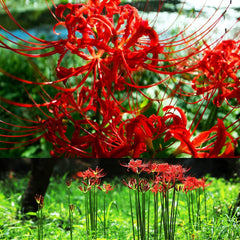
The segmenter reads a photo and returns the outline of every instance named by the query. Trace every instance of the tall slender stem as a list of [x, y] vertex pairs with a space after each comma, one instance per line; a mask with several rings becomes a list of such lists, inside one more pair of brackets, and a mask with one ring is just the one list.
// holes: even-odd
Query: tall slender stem
[[132, 226], [133, 236], [133, 240], [135, 240], [135, 235], [134, 224], [133, 211], [132, 200], [131, 195], [131, 191], [129, 188], [129, 192], [130, 206], [131, 214]]

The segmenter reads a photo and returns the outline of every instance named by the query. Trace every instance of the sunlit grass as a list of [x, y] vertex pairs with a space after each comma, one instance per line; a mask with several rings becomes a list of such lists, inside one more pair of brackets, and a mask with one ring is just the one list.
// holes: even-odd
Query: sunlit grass
[[[176, 232], [176, 239], [198, 239], [202, 240], [211, 239], [226, 239], [235, 240], [239, 239], [239, 235], [240, 229], [235, 218], [231, 218], [229, 212], [237, 196], [239, 189], [239, 184], [235, 184], [221, 179], [211, 179], [212, 183], [207, 190], [207, 199], [208, 217], [207, 221], [203, 220], [201, 230], [195, 229], [193, 233], [190, 233], [187, 223], [188, 217], [184, 193], [180, 193]], [[27, 184], [27, 178], [22, 178], [18, 179], [5, 179], [0, 182], [0, 239], [37, 239], [37, 221], [31, 220], [24, 220], [19, 212], [22, 194]], [[114, 190], [110, 192], [106, 195], [106, 199], [108, 215], [105, 238], [103, 238], [103, 210], [98, 212], [99, 229], [98, 230], [98, 239], [133, 239], [131, 225], [131, 216], [128, 195], [128, 189], [122, 185], [120, 179], [114, 179], [111, 183], [116, 186]], [[67, 188], [64, 179], [60, 178], [52, 178], [50, 185], [44, 200], [43, 216], [44, 228], [44, 239], [70, 239], [70, 231], [68, 217], [69, 208], [67, 197]], [[85, 226], [84, 205], [84, 195], [79, 191], [78, 187], [79, 183], [73, 180], [71, 187], [71, 202], [75, 207], [73, 214], [73, 239], [87, 239]], [[99, 202], [100, 210], [103, 203], [101, 196]], [[150, 221], [153, 220], [153, 215]]]

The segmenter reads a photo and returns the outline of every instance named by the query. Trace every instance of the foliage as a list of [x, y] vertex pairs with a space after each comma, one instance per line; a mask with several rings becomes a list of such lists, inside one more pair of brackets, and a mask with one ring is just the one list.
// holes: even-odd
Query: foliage
[[[216, 240], [223, 239], [235, 240], [239, 239], [239, 225], [235, 218], [230, 217], [229, 211], [234, 203], [239, 189], [239, 184], [234, 184], [223, 179], [212, 179], [207, 179], [213, 183], [207, 188], [206, 194], [208, 214], [208, 221], [202, 221], [201, 230], [196, 228], [191, 233], [188, 223], [188, 214], [186, 204], [185, 193], [180, 193], [179, 198], [178, 211], [180, 215], [177, 221], [176, 234], [175, 239], [197, 239], [201, 240], [210, 239]], [[0, 239], [19, 239], [23, 240], [32, 239], [37, 239], [38, 230], [37, 229], [37, 223], [33, 220], [24, 220], [18, 210], [21, 200], [22, 193], [26, 186], [27, 178], [18, 178], [10, 179], [6, 178], [0, 182], [0, 198], [1, 202], [0, 207]], [[129, 200], [128, 189], [121, 183], [121, 179], [112, 180], [111, 185], [116, 185], [114, 190], [104, 194], [108, 203], [107, 210], [108, 225], [107, 226], [107, 234], [104, 238], [103, 225], [103, 198], [99, 197], [99, 226], [98, 239], [132, 239], [130, 204]], [[69, 218], [69, 207], [67, 197], [68, 188], [65, 183], [65, 178], [57, 178], [51, 178], [50, 186], [44, 199], [43, 217], [44, 229], [44, 239], [70, 239]], [[73, 239], [86, 239], [85, 223], [84, 208], [84, 195], [79, 191], [78, 187], [80, 183], [78, 180], [73, 180], [71, 186], [71, 202], [75, 207], [73, 214]], [[150, 205], [153, 209], [153, 198]], [[150, 218], [152, 222], [154, 218]]]

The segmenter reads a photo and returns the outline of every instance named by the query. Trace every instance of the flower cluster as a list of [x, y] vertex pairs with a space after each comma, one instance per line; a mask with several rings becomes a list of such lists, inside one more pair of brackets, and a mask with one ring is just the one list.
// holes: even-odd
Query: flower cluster
[[199, 63], [198, 74], [193, 80], [193, 88], [197, 94], [202, 95], [206, 93], [210, 96], [214, 96], [213, 102], [217, 107], [221, 106], [224, 100], [228, 101], [231, 99], [235, 99], [238, 106], [240, 102], [239, 93], [239, 63], [240, 59], [239, 58], [240, 50], [239, 41], [231, 40], [225, 40], [220, 43], [213, 49], [209, 48], [204, 51], [203, 57]]
[[184, 183], [183, 190], [183, 191], [187, 193], [189, 191], [191, 191], [197, 189], [202, 188], [203, 191], [207, 186], [209, 186], [211, 183], [206, 184], [206, 179], [204, 178], [200, 179], [196, 179], [195, 177], [188, 176], [183, 183]]
[[[8, 40], [3, 34], [0, 40], [0, 47], [30, 58], [57, 56], [57, 62], [55, 68], [55, 80], [49, 80], [44, 76], [38, 81], [23, 79], [6, 72], [2, 68], [0, 71], [9, 77], [28, 86], [39, 86], [42, 103], [36, 101], [26, 89], [32, 103], [19, 103], [1, 96], [0, 100], [4, 103], [23, 108], [37, 108], [41, 114], [31, 119], [16, 115], [0, 104], [1, 109], [19, 120], [24, 121], [23, 125], [1, 121], [4, 140], [0, 140], [2, 144], [14, 144], [13, 149], [22, 147], [44, 138], [52, 144], [51, 156], [56, 157], [114, 158], [130, 157], [138, 158], [145, 154], [155, 157], [186, 154], [195, 158], [202, 157], [234, 157], [239, 136], [233, 138], [231, 131], [235, 131], [239, 126], [238, 120], [233, 122], [227, 128], [224, 123], [225, 117], [213, 116], [214, 121], [209, 123], [206, 129], [200, 127], [210, 101], [218, 107], [222, 105], [224, 99], [228, 102], [233, 99], [239, 102], [238, 58], [239, 52], [239, 42], [231, 40], [223, 41], [212, 50], [213, 44], [208, 45], [200, 44], [200, 40], [213, 29], [219, 19], [206, 30], [199, 29], [201, 33], [192, 34], [187, 37], [184, 31], [164, 40], [160, 39], [160, 35], [147, 20], [142, 18], [135, 7], [128, 5], [120, 5], [120, 0], [106, 1], [94, 0], [75, 4], [69, 3], [56, 6], [55, 14], [51, 11], [57, 22], [53, 30], [61, 39], [52, 41], [41, 39], [30, 34], [15, 20], [4, 1], [0, 0], [1, 5], [15, 24], [30, 37], [33, 41], [16, 38], [20, 41]], [[201, 97], [199, 108], [190, 125], [187, 115], [181, 107], [173, 103], [176, 99], [176, 94], [180, 95], [184, 102], [189, 102], [185, 98], [196, 96]], [[180, 76], [187, 76], [191, 83], [186, 83], [181, 79], [175, 80]], [[61, 31], [63, 27], [67, 32], [67, 38], [61, 38]], [[187, 85], [191, 86], [193, 92], [189, 93], [185, 90]], [[150, 89], [155, 90], [155, 94], [148, 94]], [[0, 26], [2, 30], [11, 35], [4, 27]], [[11, 141], [8, 138], [23, 139]], [[169, 100], [167, 104], [163, 105], [165, 99]], [[69, 61], [69, 57], [73, 57], [74, 61]], [[4, 146], [0, 149], [10, 149]], [[16, 130], [9, 130], [11, 126]]]
[[114, 187], [107, 183], [108, 184], [104, 183], [102, 184], [104, 185], [100, 186], [101, 182], [101, 178], [102, 178], [107, 175], [103, 171], [105, 170], [98, 168], [100, 167], [96, 167], [96, 168], [94, 171], [92, 168], [88, 168], [88, 169], [82, 172], [82, 171], [76, 173], [74, 177], [78, 179], [81, 178], [84, 180], [80, 182], [84, 185], [82, 186], [80, 185], [79, 187], [80, 191], [85, 192], [86, 192], [92, 189], [93, 186], [95, 186], [100, 190], [106, 193], [107, 193], [115, 188]]
[[173, 165], [166, 163], [159, 163], [153, 162], [155, 163], [149, 162], [145, 163], [141, 160], [138, 159], [136, 160], [131, 159], [128, 164], [121, 164], [122, 166], [127, 168], [138, 175], [145, 173], [149, 174], [150, 180], [139, 178], [139, 181], [136, 180], [136, 178], [130, 178], [127, 183], [125, 179], [122, 183], [130, 189], [135, 190], [140, 189], [146, 191], [150, 190], [152, 192], [156, 194], [158, 192], [165, 192], [174, 187], [177, 190], [182, 190], [186, 192], [196, 189], [200, 188], [204, 189], [211, 184], [206, 184], [206, 178], [198, 179], [187, 175], [188, 170], [180, 165]]
[[186, 172], [187, 174], [188, 169], [184, 168], [180, 165], [171, 165], [167, 163], [150, 163], [152, 162], [145, 163], [141, 160], [138, 159], [136, 160], [131, 159], [128, 164], [122, 164], [122, 166], [126, 167], [133, 172], [139, 175], [144, 172], [149, 174], [153, 174], [153, 177], [150, 176], [151, 180], [147, 181], [144, 179], [139, 178], [139, 182], [137, 182], [136, 178], [129, 178], [128, 184], [124, 179], [123, 182], [124, 185], [131, 189], [143, 189], [147, 191], [149, 190], [155, 193], [160, 192], [165, 192], [172, 188], [178, 190], [180, 189], [176, 186], [185, 183], [187, 187], [189, 178], [195, 180], [195, 182], [191, 181], [196, 188], [200, 183], [203, 188], [205, 183], [204, 179], [198, 180], [194, 177], [186, 177]]
[[[89, 168], [83, 172], [77, 172], [75, 176], [77, 178], [81, 178], [84, 180], [80, 182], [84, 185], [82, 186], [81, 184], [79, 187], [80, 191], [85, 192], [87, 192], [92, 189], [93, 186], [98, 188], [102, 190], [100, 186], [99, 186], [101, 182], [101, 178], [105, 176], [107, 174], [103, 173], [103, 169], [101, 169], [98, 167], [94, 170], [91, 168]], [[106, 185], [102, 188], [107, 191], [111, 190], [111, 186]]]
[[85, 197], [85, 215], [87, 235], [93, 234], [93, 239], [97, 238], [97, 234], [99, 213], [99, 197], [98, 190], [100, 190], [104, 193], [103, 202], [103, 217], [104, 233], [105, 236], [106, 232], [106, 227], [107, 223], [106, 216], [106, 205], [105, 196], [108, 192], [113, 190], [114, 188], [111, 184], [105, 183], [104, 182], [102, 186], [100, 186], [101, 182], [101, 178], [105, 176], [106, 174], [102, 171], [104, 170], [97, 167], [94, 171], [92, 168], [88, 168], [88, 169], [82, 172], [77, 172], [75, 176], [77, 178], [82, 178], [81, 185], [79, 186], [79, 190], [84, 193]]
[[[152, 162], [145, 163], [140, 159], [135, 160], [131, 159], [128, 164], [122, 164], [122, 166], [126, 167], [133, 172], [136, 176], [131, 178], [127, 181], [123, 179], [122, 183], [129, 188], [129, 192], [132, 221], [132, 228], [134, 239], [136, 230], [137, 232], [138, 239], [148, 239], [150, 226], [149, 219], [151, 214], [151, 210], [153, 210], [153, 217], [154, 221], [153, 228], [153, 239], [162, 239], [161, 233], [163, 228], [164, 235], [164, 239], [168, 240], [170, 239], [174, 239], [177, 215], [178, 213], [178, 195], [181, 190], [186, 193], [187, 204], [189, 215], [189, 223], [191, 224], [195, 218], [195, 211], [193, 207], [194, 203], [192, 196], [189, 196], [188, 191], [192, 195], [192, 191], [200, 188], [204, 190], [210, 183], [206, 184], [206, 178], [199, 179], [190, 176], [186, 176], [188, 169], [183, 168], [181, 165], [171, 165], [167, 163], [150, 163]], [[197, 221], [200, 217], [200, 213], [201, 193], [199, 190], [196, 195], [197, 209]], [[150, 210], [150, 193], [153, 193], [153, 209]], [[141, 173], [150, 174], [144, 178], [141, 177]], [[136, 216], [136, 228], [135, 230], [134, 216]], [[131, 195], [132, 191], [134, 195], [134, 204]], [[205, 216], [207, 211], [205, 201]], [[133, 214], [134, 210], [133, 206], [135, 206], [135, 215]], [[206, 196], [204, 191], [204, 193], [204, 199]], [[193, 208], [189, 208], [191, 204]]]

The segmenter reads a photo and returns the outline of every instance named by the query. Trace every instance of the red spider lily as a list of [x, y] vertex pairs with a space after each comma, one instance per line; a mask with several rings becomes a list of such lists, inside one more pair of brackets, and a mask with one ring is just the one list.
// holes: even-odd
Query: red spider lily
[[215, 93], [216, 91], [216, 96], [214, 96], [213, 103], [218, 107], [222, 106], [223, 101], [234, 97], [234, 94], [231, 92], [235, 92], [239, 91], [239, 80], [237, 76], [239, 69], [240, 58], [239, 56], [240, 50], [239, 45], [239, 41], [229, 40], [225, 40], [220, 43], [213, 49], [207, 49], [203, 54], [203, 59], [199, 63], [199, 73], [193, 80], [193, 88], [196, 92], [197, 95], [207, 93]]
[[72, 179], [68, 180], [67, 178], [66, 183], [67, 187], [70, 187], [72, 183]]
[[152, 141], [161, 135], [164, 131], [166, 129], [163, 121], [164, 119], [165, 118], [158, 117], [154, 115], [153, 115], [148, 118], [144, 115], [140, 115], [135, 118], [130, 119], [124, 122], [120, 128], [124, 126], [126, 132], [126, 136], [128, 143], [133, 142], [133, 148], [134, 150], [132, 154], [132, 157], [137, 158], [141, 153], [146, 151], [146, 145], [150, 151], [154, 150], [153, 146]]
[[180, 140], [181, 144], [175, 152], [174, 154], [185, 153], [190, 154], [194, 157], [203, 157], [214, 158], [221, 157], [219, 158], [230, 157], [234, 157], [234, 150], [237, 144], [233, 137], [227, 132], [222, 120], [218, 119], [218, 124], [207, 131], [201, 133], [192, 140], [190, 140], [191, 135], [188, 131], [182, 132], [175, 129], [171, 131], [174, 137]]
[[[162, 116], [151, 115], [148, 119], [145, 115], [140, 115], [134, 118], [124, 121], [119, 127], [121, 134], [126, 134], [126, 141], [131, 144], [132, 150], [131, 157], [137, 158], [144, 152], [149, 151], [150, 153], [154, 153], [153, 141], [162, 137], [167, 141], [172, 137], [168, 132], [174, 127], [181, 130], [186, 128], [186, 118], [182, 110], [176, 107], [170, 106], [163, 107], [163, 111], [166, 111], [165, 115], [161, 117]], [[180, 118], [176, 113], [167, 112], [171, 108], [176, 109], [180, 112], [181, 116]]]
[[78, 187], [80, 191], [84, 192], [85, 193], [86, 193], [92, 189], [94, 187], [100, 188], [99, 187], [100, 183], [101, 185], [101, 180], [100, 178], [96, 178], [90, 177], [86, 178], [82, 177], [83, 179], [87, 179], [85, 181], [81, 181], [82, 185], [81, 185]]
[[180, 165], [159, 164], [152, 164], [154, 165], [150, 165], [150, 167], [147, 171], [148, 173], [152, 172], [156, 172], [158, 174], [154, 177], [153, 182], [150, 191], [156, 194], [159, 192], [163, 193], [165, 197], [165, 194], [169, 189], [174, 188], [176, 191], [180, 191], [182, 188], [176, 184], [180, 183], [185, 180], [185, 173], [189, 170], [184, 168]]
[[[96, 89], [95, 85], [99, 77], [102, 86], [107, 88], [110, 95], [111, 86], [116, 89], [123, 89], [125, 83], [128, 87], [145, 88], [150, 85], [138, 86], [131, 73], [141, 69], [145, 69], [159, 73], [168, 74], [173, 74], [173, 71], [169, 72], [166, 68], [175, 66], [180, 62], [184, 62], [189, 56], [170, 59], [174, 51], [164, 52], [164, 47], [179, 46], [189, 43], [189, 49], [204, 36], [204, 32], [207, 34], [209, 29], [198, 35], [194, 39], [193, 35], [174, 42], [173, 39], [179, 37], [183, 32], [164, 41], [160, 41], [157, 32], [149, 24], [147, 20], [143, 20], [139, 15], [137, 9], [129, 5], [119, 6], [120, 1], [111, 1], [111, 3], [106, 3], [106, 1], [90, 1], [85, 4], [70, 4], [56, 6], [56, 15], [52, 13], [58, 22], [54, 28], [54, 33], [58, 25], [66, 27], [68, 34], [68, 38], [57, 41], [48, 41], [37, 38], [29, 34], [18, 24], [9, 11], [4, 1], [0, 1], [3, 7], [10, 17], [17, 25], [22, 30], [39, 43], [29, 42], [22, 39], [23, 44], [13, 43], [21, 46], [18, 48], [13, 48], [2, 42], [2, 47], [9, 49], [23, 55], [33, 57], [38, 57], [47, 56], [59, 53], [60, 57], [56, 69], [59, 80], [55, 82], [65, 82], [65, 88], [54, 85], [57, 89], [65, 91], [73, 91], [83, 85], [87, 78], [86, 76], [73, 88], [66, 90], [66, 82], [68, 78], [75, 76], [86, 74], [88, 76], [91, 71], [95, 72], [93, 89]], [[87, 61], [85, 66], [67, 68], [61, 65], [63, 59], [69, 51], [80, 58]], [[51, 48], [55, 49], [43, 54], [29, 54], [28, 52]], [[164, 60], [158, 56], [163, 55], [167, 60]], [[149, 86], [159, 84], [164, 81], [159, 81], [158, 83], [152, 84]], [[167, 66], [166, 62], [173, 62]], [[3, 31], [9, 32], [2, 27]], [[54, 84], [49, 82], [44, 84]], [[163, 66], [159, 65], [162, 61]], [[57, 19], [58, 16], [62, 20]], [[210, 28], [216, 24], [215, 22]], [[182, 50], [177, 50], [176, 53]], [[190, 53], [191, 56], [195, 53]]]
[[[161, 192], [165, 197], [165, 193], [171, 189], [174, 188], [176, 189], [176, 183], [174, 179], [169, 179], [171, 178], [166, 179], [170, 182], [168, 182], [163, 178], [159, 176], [157, 176], [154, 180], [153, 184], [152, 185], [152, 192], [156, 194], [157, 192]], [[173, 182], [170, 181], [173, 180]]]
[[103, 184], [103, 186], [102, 187], [98, 186], [98, 189], [104, 191], [107, 195], [108, 192], [113, 190], [114, 188], [112, 185], [108, 184]]
[[[90, 103], [92, 102], [87, 103], [87, 98], [75, 98], [73, 94], [63, 93], [58, 93], [55, 98], [48, 105], [48, 114], [50, 115], [44, 114], [48, 118], [45, 120], [33, 121], [29, 121], [38, 123], [38, 126], [34, 128], [26, 127], [29, 137], [38, 132], [43, 132], [44, 136], [48, 141], [53, 143], [55, 151], [55, 155], [68, 154], [68, 156], [73, 156], [75, 155], [85, 157], [91, 155], [84, 150], [90, 146], [96, 144], [97, 137], [107, 135], [112, 131], [111, 126], [114, 127], [120, 120], [120, 111], [114, 103], [108, 100], [105, 102], [100, 99], [99, 103], [102, 109], [101, 113], [103, 117], [103, 121], [100, 125], [94, 121], [87, 118], [84, 113], [86, 109], [96, 111], [96, 104]], [[90, 134], [90, 132], [84, 126], [92, 127], [96, 134]], [[105, 156], [107, 155], [98, 151], [94, 151], [97, 157]], [[82, 120], [74, 120], [73, 114], [78, 114]], [[71, 137], [69, 137], [69, 131], [72, 131], [74, 126], [74, 130]], [[81, 90], [82, 97], [86, 96], [86, 88], [84, 94]], [[111, 108], [107, 108], [107, 104], [111, 106]], [[27, 136], [22, 134], [18, 137]], [[110, 121], [112, 122], [110, 126], [108, 126]], [[33, 128], [32, 133], [29, 132]], [[20, 133], [24, 132], [22, 129]], [[9, 130], [1, 128], [3, 130]]]
[[128, 164], [120, 164], [123, 166], [128, 168], [129, 171], [129, 169], [131, 170], [135, 173], [139, 174], [149, 165], [147, 164], [142, 162], [142, 160], [137, 160], [131, 159]]
[[[171, 106], [167, 106], [162, 110], [168, 110], [173, 109], [178, 111], [180, 115], [174, 114], [167, 112], [165, 118], [170, 118], [172, 122], [167, 128], [166, 136], [165, 137], [165, 141], [171, 138], [175, 138], [181, 142], [180, 146], [174, 151], [173, 155], [177, 155], [183, 153], [189, 154], [195, 158], [204, 157], [214, 158], [221, 157], [234, 157], [234, 150], [237, 145], [236, 141], [227, 130], [224, 125], [223, 120], [218, 119], [218, 123], [209, 130], [201, 132], [195, 137], [193, 137], [195, 131], [203, 115], [201, 115], [195, 128], [191, 131], [187, 129], [187, 119], [183, 111], [179, 108]], [[202, 112], [204, 113], [206, 109]]]
[[[149, 26], [147, 21], [143, 21], [135, 8], [128, 5], [124, 6], [118, 6], [120, 1], [114, 3], [114, 7], [108, 4], [103, 7], [106, 9], [107, 14], [103, 16], [102, 11], [103, 8], [100, 2], [81, 4], [75, 4], [59, 5], [56, 10], [56, 15], [65, 20], [56, 25], [64, 25], [68, 31], [68, 39], [61, 42], [66, 46], [59, 51], [61, 55], [57, 70], [61, 77], [68, 75], [70, 76], [82, 74], [82, 71], [79, 72], [77, 68], [66, 69], [60, 66], [62, 59], [68, 50], [80, 57], [93, 63], [97, 66], [101, 77], [102, 86], [107, 87], [109, 91], [113, 82], [118, 89], [119, 82], [125, 79], [120, 77], [123, 73], [124, 69], [122, 66], [127, 67], [129, 72], [136, 70], [140, 67], [149, 59], [147, 56], [150, 52], [157, 59], [158, 52], [161, 52], [158, 42], [158, 34]], [[145, 46], [140, 46], [139, 39], [143, 36], [149, 36], [149, 44], [145, 41]], [[119, 15], [118, 21], [114, 27], [113, 15]], [[71, 11], [64, 17], [64, 13], [67, 8]], [[111, 84], [108, 78], [110, 71], [112, 77]], [[88, 54], [81, 50], [87, 48]], [[67, 74], [61, 75], [63, 71]], [[127, 21], [125, 28], [123, 28], [126, 21]], [[129, 50], [135, 48], [137, 50]], [[112, 65], [113, 61], [116, 64]]]
[[148, 180], [146, 179], [140, 179], [138, 185], [139, 187], [139, 191], [142, 192], [148, 192], [146, 191], [150, 190], [150, 185]]
[[167, 163], [153, 163], [149, 162], [148, 167], [144, 169], [145, 172], [150, 173], [157, 173], [157, 175], [158, 175], [164, 172], [169, 168], [169, 164]]
[[206, 184], [207, 179], [204, 177], [200, 179], [199, 180], [199, 186], [203, 189], [201, 190], [205, 190], [206, 187], [210, 186], [212, 182], [208, 182], [210, 183]]
[[179, 191], [182, 189], [178, 187], [177, 184], [178, 183], [182, 182], [185, 178], [185, 174], [188, 170], [184, 168], [180, 165], [168, 165], [163, 164], [164, 168], [163, 169], [161, 165], [161, 173], [159, 172], [157, 176], [156, 175], [154, 179], [151, 188], [151, 193], [152, 191], [155, 195], [158, 192], [162, 192], [164, 195], [169, 189], [173, 188], [177, 191]]
[[187, 193], [187, 192], [195, 189], [199, 187], [198, 180], [197, 178], [188, 176], [183, 183], [184, 183], [183, 190], [183, 191]]
[[83, 186], [81, 185], [78, 187], [80, 191], [86, 193], [91, 190], [91, 189], [94, 184], [92, 185], [90, 184], [89, 186], [86, 182], [82, 181]]
[[133, 190], [138, 190], [136, 191], [144, 193], [147, 192], [151, 188], [148, 180], [146, 179], [141, 178], [137, 180], [136, 178], [130, 178], [127, 183], [125, 180], [122, 180], [122, 183], [130, 189]]
[[198, 179], [194, 177], [189, 176], [183, 181], [184, 187], [183, 185], [183, 190], [186, 194], [189, 191], [196, 190], [194, 189], [202, 188], [203, 190], [208, 186], [212, 183], [210, 183], [206, 184], [206, 180], [205, 178], [199, 179]]
[[92, 168], [88, 168], [87, 170], [82, 172], [82, 171], [76, 173], [76, 177], [83, 178], [84, 180], [87, 179], [98, 179], [103, 177], [107, 175], [103, 172], [105, 170], [98, 168], [100, 167], [96, 167], [96, 168], [94, 171]]
[[[38, 139], [44, 136], [46, 140], [52, 143], [54, 147], [53, 157], [66, 156], [71, 157], [75, 156], [82, 157], [113, 157], [117, 158], [124, 157], [139, 157], [144, 151], [154, 152], [153, 142], [161, 137], [167, 142], [169, 139], [174, 138], [182, 142], [174, 154], [186, 153], [196, 157], [202, 157], [206, 156], [213, 157], [233, 156], [236, 142], [226, 130], [221, 120], [217, 126], [208, 131], [201, 133], [191, 141], [191, 134], [186, 128], [187, 123], [186, 116], [180, 108], [169, 106], [162, 109], [166, 112], [164, 117], [152, 115], [148, 118], [143, 115], [124, 121], [121, 120], [122, 114], [118, 106], [112, 101], [100, 99], [98, 104], [101, 106], [98, 115], [102, 120], [98, 123], [88, 118], [84, 112], [85, 106], [94, 111], [97, 115], [97, 106], [91, 103], [83, 102], [87, 99], [80, 99], [76, 101], [72, 94], [63, 93], [56, 96], [48, 106], [48, 110], [54, 117], [49, 116], [47, 120], [39, 120], [38, 124], [29, 135], [30, 137], [38, 132], [43, 133]], [[200, 148], [201, 144], [208, 142], [209, 147]], [[76, 113], [82, 117], [82, 120], [75, 120]], [[178, 114], [170, 112], [171, 109], [176, 110], [180, 113]], [[220, 152], [224, 146], [226, 146], [224, 154]], [[216, 137], [210, 135], [216, 132]], [[28, 127], [26, 131], [31, 131]], [[91, 147], [92, 151], [88, 152]], [[68, 132], [72, 132], [71, 136]], [[215, 138], [215, 143], [212, 142]]]
[[[120, 1], [115, 1], [111, 4], [104, 4], [99, 1], [90, 1], [86, 4], [75, 4], [59, 5], [56, 9], [56, 16], [64, 20], [58, 22], [54, 29], [60, 25], [65, 26], [68, 32], [68, 38], [59, 42], [57, 49], [61, 56], [60, 56], [56, 70], [59, 78], [64, 79], [83, 74], [92, 71], [94, 72], [93, 90], [98, 89], [94, 86], [99, 80], [102, 87], [106, 88], [110, 96], [112, 89], [119, 90], [123, 90], [125, 85], [136, 88], [140, 91], [140, 89], [160, 84], [166, 80], [149, 85], [139, 86], [134, 79], [132, 73], [144, 69], [160, 73], [173, 75], [174, 71], [169, 72], [167, 69], [185, 61], [189, 56], [171, 59], [171, 56], [174, 51], [164, 52], [165, 47], [177, 46], [188, 43], [190, 47], [196, 43], [193, 35], [182, 40], [170, 42], [159, 41], [159, 36], [148, 23], [148, 21], [141, 18], [138, 13], [137, 9], [129, 5], [119, 6]], [[66, 68], [60, 65], [64, 57], [68, 51], [87, 61], [86, 66]], [[87, 80], [84, 77], [83, 80], [73, 88], [67, 91], [73, 91], [80, 87]], [[200, 36], [204, 36], [204, 32], [196, 36], [198, 42]], [[168, 67], [165, 63], [165, 61], [172, 62]], [[159, 55], [163, 56], [168, 60], [162, 60]], [[103, 7], [107, 13], [103, 14]], [[216, 23], [209, 27], [211, 29]], [[163, 66], [159, 65], [162, 61]], [[115, 22], [112, 20], [115, 16]], [[167, 40], [175, 39], [173, 37]], [[196, 53], [190, 53], [191, 56]], [[193, 44], [189, 44], [192, 40]], [[65, 11], [68, 14], [64, 15]], [[186, 70], [181, 71], [186, 73]]]
[[70, 204], [69, 207], [72, 213], [75, 209], [75, 206], [72, 204]]
[[138, 189], [138, 186], [136, 178], [130, 178], [127, 183], [123, 178], [122, 182], [123, 184], [129, 188], [129, 189], [134, 190]]
[[160, 175], [160, 179], [162, 180], [163, 184], [168, 183], [166, 184], [171, 183], [175, 184], [177, 182], [182, 182], [185, 177], [185, 173], [189, 170], [185, 168], [184, 168], [180, 165], [169, 165], [167, 169]]
[[165, 191], [164, 190], [164, 189], [162, 185], [160, 184], [158, 183], [160, 182], [155, 181], [152, 185], [150, 189], [150, 191], [156, 195], [157, 193]]
[[44, 196], [37, 194], [36, 193], [35, 197], [34, 197], [40, 209], [43, 208], [44, 204]]

